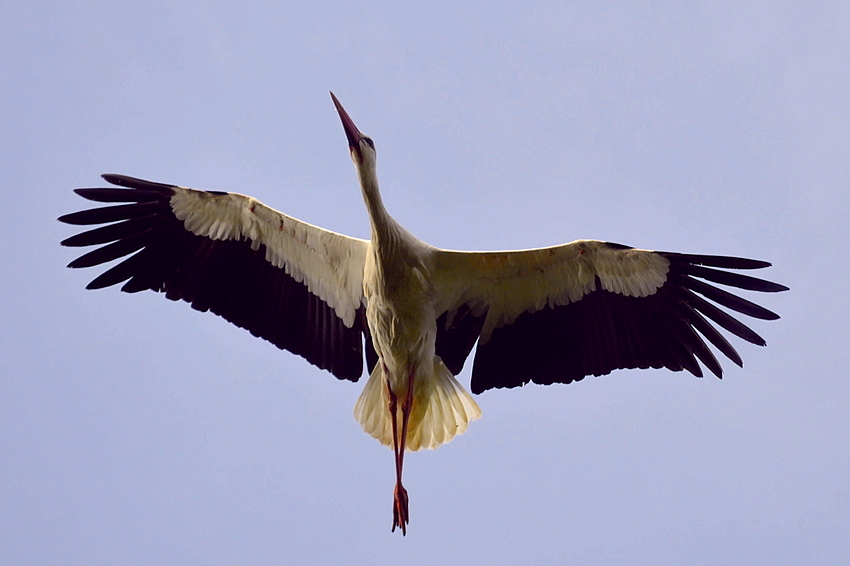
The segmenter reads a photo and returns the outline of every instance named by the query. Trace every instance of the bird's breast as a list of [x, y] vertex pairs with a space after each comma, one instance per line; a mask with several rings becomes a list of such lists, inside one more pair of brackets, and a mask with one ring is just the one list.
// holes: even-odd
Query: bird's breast
[[410, 370], [433, 364], [436, 331], [435, 298], [426, 268], [420, 264], [408, 265], [399, 262], [386, 269], [372, 258], [367, 263], [364, 275], [364, 292], [367, 302], [366, 315], [375, 349], [389, 373], [391, 382], [405, 382]]

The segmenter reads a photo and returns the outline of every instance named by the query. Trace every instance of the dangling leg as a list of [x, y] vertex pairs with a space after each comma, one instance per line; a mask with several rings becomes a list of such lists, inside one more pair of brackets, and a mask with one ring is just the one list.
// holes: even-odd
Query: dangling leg
[[401, 527], [403, 535], [406, 535], [407, 513], [408, 504], [407, 493], [401, 483], [403, 457], [404, 445], [404, 435], [400, 444], [399, 440], [397, 418], [397, 397], [391, 388], [389, 379], [388, 377], [386, 382], [388, 393], [388, 407], [391, 417], [393, 436], [393, 446], [396, 469], [397, 480], [394, 492], [393, 517], [393, 522], [392, 533], [397, 527]]
[[408, 374], [408, 385], [407, 394], [402, 405], [402, 430], [400, 438], [399, 450], [397, 454], [397, 482], [395, 494], [394, 525], [394, 529], [396, 525], [401, 527], [403, 534], [406, 534], [406, 526], [409, 522], [408, 503], [408, 497], [407, 492], [401, 484], [401, 479], [409, 420], [412, 408], [414, 393], [413, 389], [414, 383], [414, 369], [411, 367]]

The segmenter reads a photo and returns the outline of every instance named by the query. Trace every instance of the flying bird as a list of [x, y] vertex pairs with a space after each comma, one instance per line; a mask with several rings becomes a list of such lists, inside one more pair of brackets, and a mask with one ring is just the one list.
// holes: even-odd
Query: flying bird
[[369, 377], [353, 411], [364, 431], [393, 449], [396, 469], [392, 526], [405, 534], [409, 519], [407, 492], [402, 483], [404, 452], [437, 447], [461, 433], [482, 414], [474, 398], [456, 379], [476, 342], [470, 389], [473, 393], [528, 384], [568, 383], [623, 368], [667, 368], [703, 376], [702, 365], [719, 378], [723, 371], [709, 344], [740, 367], [743, 360], [717, 326], [756, 346], [767, 344], [758, 334], [717, 305], [757, 319], [776, 320], [779, 315], [715, 285], [762, 292], [785, 291], [785, 286], [732, 271], [767, 268], [768, 262], [734, 257], [649, 251], [603, 241], [581, 240], [552, 247], [516, 251], [470, 252], [443, 250], [419, 240], [387, 213], [378, 188], [375, 143], [358, 129], [334, 95], [330, 93], [345, 132], [371, 225], [370, 240], [353, 238], [302, 222], [242, 194], [196, 190], [114, 174], [102, 175], [107, 182], [124, 188], [81, 188], [74, 191], [85, 199], [114, 205], [64, 215], [58, 220], [73, 225], [104, 225], [63, 240], [65, 246], [103, 245], [69, 263], [70, 268], [90, 267], [125, 258], [87, 284], [90, 290], [123, 283], [122, 292], [152, 290], [215, 314], [345, 380], [359, 381], [365, 362]]

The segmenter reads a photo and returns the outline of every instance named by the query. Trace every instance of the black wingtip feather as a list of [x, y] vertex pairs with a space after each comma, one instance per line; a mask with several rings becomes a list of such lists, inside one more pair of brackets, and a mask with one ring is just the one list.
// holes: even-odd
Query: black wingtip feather
[[759, 269], [769, 267], [773, 264], [765, 261], [729, 256], [722, 256], [691, 254], [685, 254], [673, 252], [657, 252], [665, 257], [673, 263], [683, 263], [730, 269]]
[[111, 243], [87, 253], [71, 262], [67, 267], [76, 268], [90, 267], [111, 261], [130, 254], [146, 246], [151, 240], [150, 230], [148, 229]]
[[79, 188], [73, 190], [76, 194], [91, 201], [108, 203], [119, 202], [148, 202], [160, 199], [163, 196], [161, 192], [137, 189], [132, 190], [126, 189], [104, 188]]
[[756, 345], [765, 346], [766, 342], [761, 336], [744, 324], [724, 311], [707, 301], [699, 297], [690, 290], [682, 288], [680, 291], [684, 301], [690, 304], [690, 306], [719, 325], [740, 338]]
[[100, 227], [70, 237], [62, 241], [60, 244], [68, 247], [79, 247], [103, 244], [124, 238], [147, 230], [154, 226], [156, 219], [156, 215], [151, 215], [142, 217]]
[[691, 325], [715, 346], [718, 350], [739, 367], [743, 367], [743, 362], [740, 355], [730, 342], [699, 313], [690, 305], [686, 302], [682, 302], [683, 312]]
[[[104, 207], [86, 210], [61, 216], [58, 220], [65, 223], [75, 225], [84, 225], [103, 224], [141, 217], [159, 213], [168, 205], [155, 201]], [[164, 212], [170, 213], [170, 209]]]
[[763, 292], [779, 292], [788, 290], [788, 287], [769, 281], [743, 274], [704, 267], [692, 264], [685, 264], [677, 267], [681, 272], [717, 283], [742, 289]]
[[156, 192], [173, 191], [173, 185], [149, 181], [137, 178], [119, 174], [103, 174], [101, 178], [112, 184], [124, 187], [140, 190], [147, 190]]
[[690, 277], [685, 276], [680, 279], [682, 285], [686, 288], [696, 292], [713, 301], [728, 308], [755, 318], [766, 320], [775, 320], [779, 318], [779, 315], [769, 310], [743, 298]]

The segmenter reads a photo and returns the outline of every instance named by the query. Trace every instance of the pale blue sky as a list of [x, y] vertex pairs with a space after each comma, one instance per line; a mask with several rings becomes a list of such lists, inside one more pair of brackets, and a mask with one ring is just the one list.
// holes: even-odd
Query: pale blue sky
[[[0, 8], [0, 170], [4, 172], [0, 259], [0, 556], [5, 564], [30, 564], [413, 564], [845, 564], [850, 562], [850, 493], [847, 260], [850, 158], [850, 7], [841, 2], [696, 2], [680, 5], [640, 2], [399, 3], [41, 2], [4, 2]], [[740, 255], [774, 262], [761, 276], [790, 285], [790, 293], [755, 297], [784, 318], [752, 325], [770, 344], [764, 349], [736, 341], [745, 369], [726, 363], [724, 380], [658, 371], [619, 372], [573, 385], [490, 391], [477, 398], [485, 415], [452, 444], [405, 459], [412, 520], [407, 538], [390, 533], [393, 474], [392, 453], [361, 432], [351, 412], [362, 385], [343, 382], [219, 319], [155, 295], [83, 290], [97, 271], [64, 269], [77, 252], [57, 245], [76, 230], [54, 219], [87, 206], [70, 189], [100, 185], [99, 173], [114, 172], [205, 189], [246, 192], [294, 217], [363, 238], [368, 225], [345, 138], [327, 91], [334, 90], [359, 127], [376, 141], [384, 199], [393, 216], [431, 244], [459, 249], [523, 248], [593, 238], [670, 251]]]

